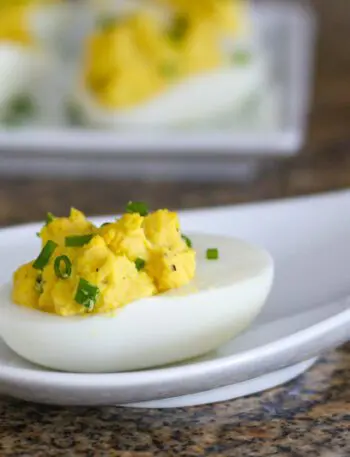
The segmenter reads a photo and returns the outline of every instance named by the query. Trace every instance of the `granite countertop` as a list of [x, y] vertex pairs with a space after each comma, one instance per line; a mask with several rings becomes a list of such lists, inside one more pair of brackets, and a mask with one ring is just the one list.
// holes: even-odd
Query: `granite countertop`
[[[317, 457], [328, 450], [326, 457], [350, 457], [350, 343], [337, 351], [324, 355], [310, 371], [289, 384], [255, 396], [215, 405], [173, 410], [137, 410], [115, 408], [65, 408], [35, 405], [5, 398], [0, 399], [0, 456], [23, 457], [27, 456], [48, 457], [52, 456], [131, 457], [246, 457]], [[226, 183], [184, 183], [92, 181], [33, 179], [0, 179], [0, 226], [41, 219], [48, 209], [57, 214], [64, 214], [72, 204], [91, 214], [119, 212], [127, 200], [143, 198], [152, 205], [185, 208], [278, 198], [350, 187], [350, 53], [347, 45], [350, 37], [350, 0], [312, 0], [320, 16], [320, 38], [317, 67], [315, 99], [310, 119], [310, 130], [307, 145], [301, 155], [287, 160], [269, 162], [258, 178], [248, 184]]]
[[189, 457], [209, 456], [214, 457], [319, 457], [326, 449], [332, 452], [327, 457], [348, 457], [350, 453], [350, 346], [321, 358], [314, 368], [286, 386], [244, 399], [214, 405], [172, 410], [140, 410], [111, 407], [95, 408], [65, 408], [33, 405], [14, 400], [3, 399], [0, 403], [0, 457], [10, 456], [63, 457], [77, 456], [94, 457]]

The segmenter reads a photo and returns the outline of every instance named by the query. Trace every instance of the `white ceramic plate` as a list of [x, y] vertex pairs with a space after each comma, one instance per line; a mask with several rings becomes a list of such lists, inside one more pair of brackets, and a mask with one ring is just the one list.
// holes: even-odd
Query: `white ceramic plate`
[[[195, 211], [183, 213], [182, 222], [186, 230], [213, 232], [234, 235], [266, 247], [275, 258], [276, 274], [275, 286], [264, 310], [255, 323], [245, 334], [204, 358], [172, 367], [130, 373], [110, 374], [78, 374], [49, 371], [33, 365], [21, 359], [0, 342], [0, 387], [2, 392], [28, 400], [65, 405], [71, 404], [86, 405], [119, 404], [149, 407], [167, 407], [191, 405], [229, 399], [259, 391], [287, 381], [308, 368], [319, 354], [348, 340], [350, 336], [349, 276], [350, 242], [350, 191], [308, 198], [251, 205]], [[38, 224], [0, 230], [0, 245], [1, 259], [0, 282], [8, 281], [12, 270], [20, 263], [34, 257], [38, 244], [35, 234]]]

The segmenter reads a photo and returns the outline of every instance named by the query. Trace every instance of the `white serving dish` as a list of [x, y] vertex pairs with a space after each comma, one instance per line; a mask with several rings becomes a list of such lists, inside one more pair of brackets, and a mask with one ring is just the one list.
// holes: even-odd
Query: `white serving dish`
[[[81, 175], [178, 178], [203, 178], [232, 176], [238, 158], [273, 156], [288, 156], [296, 153], [303, 144], [310, 96], [312, 77], [315, 30], [314, 18], [311, 11], [293, 2], [270, 1], [253, 2], [253, 12], [258, 31], [262, 38], [262, 45], [268, 64], [268, 85], [263, 84], [258, 94], [237, 114], [210, 121], [200, 127], [174, 130], [137, 133], [124, 131], [115, 132], [81, 129], [57, 129], [9, 131], [0, 131], [0, 173], [11, 174]], [[243, 165], [243, 174], [252, 170]]]
[[[348, 267], [350, 255], [350, 191], [284, 201], [186, 212], [182, 214], [182, 223], [186, 231], [202, 230], [225, 235], [233, 235], [266, 247], [274, 257], [276, 277], [273, 290], [261, 314], [249, 330], [217, 351], [197, 360], [175, 366], [136, 372], [109, 374], [79, 374], [50, 371], [31, 364], [17, 356], [0, 341], [0, 392], [31, 401], [65, 405], [105, 405], [118, 404], [142, 407], [165, 407], [184, 406], [225, 400], [257, 392], [283, 383], [293, 378], [311, 366], [319, 355], [342, 344], [350, 338], [350, 296]], [[40, 225], [32, 224], [0, 230], [0, 250], [1, 254], [0, 283], [9, 281], [11, 272], [20, 264], [35, 256], [37, 245], [35, 234]]]

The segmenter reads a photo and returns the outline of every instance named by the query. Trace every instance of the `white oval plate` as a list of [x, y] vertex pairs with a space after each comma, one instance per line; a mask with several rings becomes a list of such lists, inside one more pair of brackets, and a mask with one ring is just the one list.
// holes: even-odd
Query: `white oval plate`
[[[335, 347], [350, 339], [350, 300], [346, 297], [350, 293], [348, 266], [350, 255], [350, 191], [322, 196], [262, 204], [222, 208], [183, 213], [182, 222], [186, 230], [212, 232], [234, 235], [266, 247], [273, 255], [276, 265], [276, 282], [272, 293], [264, 310], [255, 323], [247, 332], [215, 352], [201, 359], [175, 366], [138, 372], [111, 374], [78, 374], [49, 371], [31, 364], [17, 356], [0, 341], [0, 390], [4, 393], [31, 401], [67, 405], [104, 405], [119, 404], [148, 407], [167, 407], [182, 406], [226, 400], [272, 387], [293, 378], [313, 364], [314, 358], [324, 351]], [[0, 230], [0, 282], [8, 281], [12, 272], [18, 264], [33, 258], [38, 248], [38, 241], [34, 235], [40, 225], [31, 225]]]

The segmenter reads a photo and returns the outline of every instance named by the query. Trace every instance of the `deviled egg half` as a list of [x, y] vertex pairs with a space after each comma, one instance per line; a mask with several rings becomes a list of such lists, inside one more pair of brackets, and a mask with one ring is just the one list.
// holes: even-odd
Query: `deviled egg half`
[[68, 218], [56, 218], [49, 213], [47, 222], [40, 232], [42, 250], [36, 259], [20, 267], [14, 274], [13, 283], [0, 289], [0, 333], [7, 345], [25, 359], [52, 369], [74, 372], [113, 372], [148, 368], [176, 362], [202, 355], [217, 348], [244, 330], [258, 314], [268, 295], [273, 281], [273, 261], [267, 252], [235, 238], [200, 234], [182, 235], [177, 214], [166, 210], [149, 213], [143, 203], [130, 203], [125, 214], [116, 221], [97, 227], [88, 221], [82, 213], [73, 209]]
[[109, 128], [137, 128], [168, 127], [198, 123], [223, 113], [237, 111], [252, 94], [263, 87], [266, 73], [264, 60], [257, 50], [252, 28], [248, 5], [245, 0], [194, 0], [190, 1], [172, 0], [148, 0], [150, 1], [119, 2], [116, 7], [114, 2], [103, 2], [96, 9], [96, 27], [87, 38], [78, 81], [73, 98], [85, 121], [91, 125]]
[[63, 1], [57, 0], [20, 0], [15, 2], [11, 0], [3, 0], [0, 6], [0, 123], [3, 127], [22, 126], [31, 126], [62, 123], [64, 110], [57, 92], [61, 85], [59, 78], [63, 70], [58, 58], [63, 40], [69, 27], [69, 8]]

